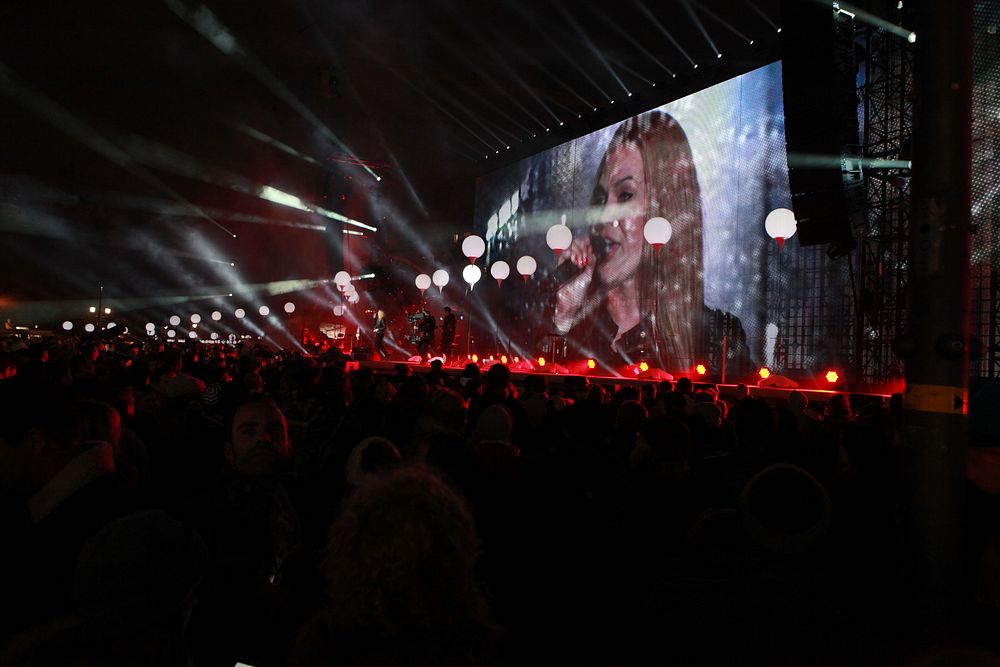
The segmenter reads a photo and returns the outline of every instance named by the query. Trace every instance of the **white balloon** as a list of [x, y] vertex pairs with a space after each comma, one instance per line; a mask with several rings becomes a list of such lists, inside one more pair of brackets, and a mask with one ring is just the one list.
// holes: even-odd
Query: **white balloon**
[[422, 291], [428, 289], [432, 285], [432, 281], [430, 276], [422, 273], [416, 276], [415, 283], [417, 288]]
[[192, 330], [192, 331], [189, 332], [189, 338], [193, 339], [198, 337], [198, 336], [197, 332]]
[[572, 242], [573, 236], [572, 231], [565, 224], [555, 224], [549, 228], [546, 234], [546, 242], [549, 248], [555, 251], [562, 251], [567, 249]]
[[354, 293], [348, 297], [348, 302], [352, 304], [358, 303], [360, 301], [360, 297], [356, 292]]
[[796, 233], [797, 225], [793, 212], [786, 208], [777, 208], [769, 213], [765, 220], [765, 231], [771, 238], [778, 239], [787, 239], [792, 237]]
[[191, 322], [196, 324], [201, 322], [201, 317], [199, 314], [195, 313], [190, 316], [190, 318]]
[[167, 331], [167, 335], [169, 338], [173, 338], [176, 336], [176, 332], [172, 329], [171, 329]]
[[643, 231], [644, 237], [647, 242], [652, 245], [659, 245], [666, 244], [670, 239], [672, 235], [672, 227], [667, 219], [660, 217], [654, 217], [645, 223]]
[[441, 289], [448, 284], [449, 280], [449, 275], [447, 271], [443, 269], [438, 269], [433, 273], [432, 278], [433, 284]]
[[62, 324], [62, 328], [67, 331], [72, 330], [74, 324], [70, 321], [64, 321]]
[[284, 305], [284, 311], [289, 314], [293, 313], [294, 312], [296, 307], [295, 307], [294, 303], [290, 302], [286, 302]]
[[156, 325], [152, 322], [148, 322], [147, 324], [146, 322], [145, 328], [147, 331], [156, 329]]
[[523, 256], [517, 260], [516, 266], [518, 273], [526, 278], [534, 274], [537, 268], [537, 262], [532, 256]]
[[117, 326], [115, 322], [110, 322], [106, 325], [106, 329], [110, 330], [111, 329], [115, 328]]
[[266, 306], [261, 306], [258, 310], [259, 314], [264, 317], [268, 316], [270, 312], [269, 308]]
[[212, 320], [217, 321], [221, 320], [222, 318], [222, 314], [221, 312], [216, 310], [212, 312], [211, 316]]
[[210, 338], [213, 340], [218, 340], [219, 338], [219, 334], [214, 332], [210, 334]]
[[169, 324], [173, 326], [177, 326], [181, 323], [181, 318], [177, 315], [172, 315], [169, 319]]
[[463, 278], [472, 288], [481, 279], [482, 273], [481, 269], [477, 265], [471, 264], [464, 267], [463, 272]]
[[343, 305], [337, 305], [333, 307], [333, 312], [335, 316], [340, 317], [344, 314], [345, 310]]
[[86, 332], [90, 333], [94, 331], [96, 327], [95, 326], [95, 325], [91, 323], [87, 323], [84, 328]]
[[238, 308], [234, 313], [235, 317], [239, 319], [241, 319], [245, 317], [246, 313], [244, 309], [240, 308]]
[[510, 274], [510, 267], [508, 263], [502, 260], [499, 260], [492, 265], [490, 271], [493, 278], [499, 281], [506, 279]]
[[476, 235], [470, 235], [463, 240], [462, 247], [462, 251], [465, 256], [474, 261], [477, 258], [482, 256], [485, 251], [485, 243], [483, 239]]

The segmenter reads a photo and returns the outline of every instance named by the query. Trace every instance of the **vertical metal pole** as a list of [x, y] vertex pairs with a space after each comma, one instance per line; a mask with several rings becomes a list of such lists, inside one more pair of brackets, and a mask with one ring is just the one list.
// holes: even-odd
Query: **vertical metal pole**
[[916, 91], [912, 193], [913, 210], [909, 250], [910, 281], [908, 330], [916, 353], [906, 362], [905, 441], [902, 457], [901, 491], [907, 602], [912, 629], [928, 642], [948, 636], [957, 624], [961, 599], [967, 405], [969, 314], [969, 271], [972, 0], [924, 1], [918, 8], [915, 79]]
[[99, 291], [99, 301], [97, 311], [97, 322], [96, 331], [100, 333], [101, 327], [101, 321], [103, 313], [103, 285], [101, 285]]

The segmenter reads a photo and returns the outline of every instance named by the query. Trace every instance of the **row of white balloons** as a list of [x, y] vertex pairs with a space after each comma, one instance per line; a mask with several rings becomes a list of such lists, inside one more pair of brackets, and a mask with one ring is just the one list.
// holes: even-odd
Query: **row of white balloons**
[[347, 271], [341, 270], [334, 275], [334, 283], [350, 304], [358, 303], [360, 300], [360, 296], [355, 285], [353, 284], [351, 275]]

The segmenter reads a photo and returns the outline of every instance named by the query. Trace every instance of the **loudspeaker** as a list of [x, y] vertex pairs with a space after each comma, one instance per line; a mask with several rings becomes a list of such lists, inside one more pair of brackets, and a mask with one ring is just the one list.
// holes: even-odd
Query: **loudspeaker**
[[836, 19], [830, 6], [798, 0], [785, 0], [782, 4], [782, 71], [786, 142], [789, 159], [789, 184], [798, 227], [797, 237], [801, 246], [846, 242], [851, 238], [850, 205], [846, 196], [841, 156], [856, 152], [859, 141], [858, 102], [856, 86], [856, 65], [853, 22], [843, 15]]
[[368, 346], [357, 346], [352, 348], [351, 355], [352, 360], [357, 361], [366, 361], [370, 359], [371, 351]]

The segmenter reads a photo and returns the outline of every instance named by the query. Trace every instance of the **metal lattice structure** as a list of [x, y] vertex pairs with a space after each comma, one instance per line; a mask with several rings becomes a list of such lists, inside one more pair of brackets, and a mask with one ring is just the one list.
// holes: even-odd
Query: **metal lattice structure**
[[[862, 383], [881, 384], [902, 376], [902, 368], [892, 349], [892, 342], [905, 326], [906, 318], [908, 239], [910, 220], [910, 181], [907, 169], [868, 170], [864, 178], [865, 214], [858, 236], [857, 297], [855, 362], [858, 378]], [[868, 28], [860, 31], [859, 40], [867, 53], [860, 76], [859, 97], [863, 116], [861, 152], [866, 159], [907, 160], [913, 129], [913, 47], [903, 39], [884, 31]]]

